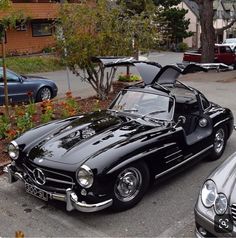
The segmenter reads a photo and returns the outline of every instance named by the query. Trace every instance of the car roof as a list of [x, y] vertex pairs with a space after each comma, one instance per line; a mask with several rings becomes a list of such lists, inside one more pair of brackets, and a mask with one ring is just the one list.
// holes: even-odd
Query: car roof
[[226, 38], [224, 42], [228, 41], [235, 42], [236, 42], [236, 38], [227, 38], [227, 40]]

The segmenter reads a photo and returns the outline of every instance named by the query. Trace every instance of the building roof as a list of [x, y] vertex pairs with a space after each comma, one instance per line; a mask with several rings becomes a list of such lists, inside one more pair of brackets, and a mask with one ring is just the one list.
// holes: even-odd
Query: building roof
[[196, 16], [199, 20], [199, 9], [198, 5], [195, 1], [191, 0], [183, 0], [183, 1], [188, 7]]
[[[38, 3], [40, 4], [34, 3], [15, 3], [17, 4], [13, 4], [11, 10], [9, 10], [13, 12], [17, 11], [21, 11], [24, 12], [26, 16], [30, 17], [32, 19], [53, 19], [57, 18], [60, 5], [59, 3]], [[0, 18], [1, 18], [9, 14], [9, 11], [0, 11]]]
[[[230, 13], [228, 13], [228, 11], [232, 11], [236, 11], [236, 0], [214, 0], [213, 4], [213, 8], [214, 10], [223, 11], [227, 11], [227, 12], [224, 12], [224, 18], [230, 18]], [[199, 9], [198, 5], [195, 1], [191, 0], [183, 0], [183, 1], [188, 7], [196, 16], [198, 19], [199, 17]], [[217, 16], [214, 17], [217, 18]]]

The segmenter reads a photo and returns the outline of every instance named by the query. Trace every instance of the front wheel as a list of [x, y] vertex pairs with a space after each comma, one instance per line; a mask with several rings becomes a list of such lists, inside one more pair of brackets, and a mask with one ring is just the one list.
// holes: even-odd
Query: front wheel
[[210, 156], [211, 161], [212, 160], [216, 160], [220, 158], [224, 151], [227, 139], [227, 131], [225, 127], [222, 127], [217, 130], [216, 131], [214, 135], [213, 147], [212, 152]]
[[147, 166], [144, 162], [140, 162], [133, 165], [131, 165], [125, 168], [119, 173], [117, 177], [114, 185], [113, 196], [113, 210], [118, 211], [126, 210], [133, 207], [134, 206], [142, 199], [149, 185], [150, 177], [149, 171]]
[[46, 100], [50, 100], [52, 97], [52, 93], [50, 89], [51, 88], [45, 87], [42, 88], [38, 91], [36, 101], [38, 102]]

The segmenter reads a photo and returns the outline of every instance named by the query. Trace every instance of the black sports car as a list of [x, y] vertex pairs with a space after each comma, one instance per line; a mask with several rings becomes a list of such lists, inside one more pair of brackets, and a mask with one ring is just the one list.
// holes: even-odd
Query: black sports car
[[[46, 78], [35, 76], [26, 76], [17, 74], [14, 72], [8, 69], [6, 73], [8, 87], [8, 91], [9, 101], [12, 103], [26, 102], [29, 101], [29, 93], [32, 94], [31, 98], [33, 98], [35, 102], [37, 102], [49, 99], [56, 97], [58, 89], [56, 85], [53, 81], [49, 80]], [[4, 102], [4, 92], [3, 71], [1, 67], [0, 66], [0, 104], [1, 106]]]
[[197, 161], [207, 155], [212, 159], [218, 159], [223, 152], [227, 141], [233, 131], [233, 116], [230, 110], [208, 101], [203, 94], [177, 80], [179, 75], [201, 69], [192, 65], [182, 70], [175, 66], [162, 67], [156, 63], [135, 61], [123, 62], [117, 60], [115, 63], [106, 63], [109, 67], [128, 64], [135, 65], [145, 82], [127, 88], [120, 92], [109, 108], [105, 111], [90, 113], [52, 122], [38, 127], [29, 131], [10, 143], [8, 151], [13, 162], [3, 170], [8, 173], [10, 183], [21, 179], [25, 184], [25, 191], [44, 200], [53, 199], [64, 201], [68, 211], [75, 209], [85, 212], [97, 211], [111, 206], [116, 210], [124, 210], [132, 207], [142, 199], [151, 181], [166, 175], [188, 163]]

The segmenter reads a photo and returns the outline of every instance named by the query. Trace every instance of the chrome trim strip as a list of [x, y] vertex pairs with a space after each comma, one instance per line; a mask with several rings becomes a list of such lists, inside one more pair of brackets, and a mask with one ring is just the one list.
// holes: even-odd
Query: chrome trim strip
[[175, 169], [186, 163], [191, 160], [205, 152], [210, 149], [213, 148], [213, 145], [211, 145], [201, 151], [185, 160], [169, 169], [161, 173], [156, 175], [155, 178], [156, 179], [162, 176]]
[[174, 158], [167, 161], [166, 160], [166, 164], [167, 164], [182, 157], [183, 157], [183, 154], [180, 155]]
[[33, 170], [32, 170], [27, 166], [24, 164], [23, 165], [29, 172], [33, 173]]
[[109, 174], [110, 174], [117, 170], [118, 169], [119, 169], [125, 166], [126, 165], [131, 163], [137, 160], [144, 155], [146, 156], [150, 154], [158, 152], [158, 151], [163, 149], [166, 148], [170, 147], [174, 145], [176, 145], [176, 143], [174, 142], [170, 143], [168, 143], [162, 146], [151, 150], [146, 152], [143, 152], [134, 156], [135, 157], [132, 157], [124, 161], [118, 165], [107, 172]]
[[220, 124], [230, 119], [230, 117], [227, 118], [219, 122], [214, 125], [214, 128], [218, 126]]
[[49, 181], [61, 183], [66, 184], [75, 185], [75, 183], [73, 182], [69, 182], [61, 180], [48, 177], [46, 177], [46, 180]]
[[166, 159], [178, 153], [182, 152], [182, 150], [179, 150], [175, 152], [164, 157]]
[[16, 141], [14, 141], [14, 140], [9, 143], [12, 144], [18, 149], [19, 149], [19, 147]]
[[[56, 174], [69, 179], [70, 180], [72, 181], [70, 182], [71, 181], [67, 181], [56, 179], [50, 177], [46, 177], [46, 180], [51, 181], [52, 181], [65, 184], [75, 185], [74, 181], [73, 183], [73, 178], [67, 175], [56, 172], [50, 170], [44, 169], [42, 169], [43, 173], [44, 171], [54, 174]], [[23, 164], [26, 169], [33, 174], [33, 170], [31, 170], [25, 163]], [[30, 175], [27, 173], [33, 180], [35, 179]], [[40, 167], [34, 166], [32, 167], [38, 168]]]
[[64, 201], [65, 203], [66, 199], [66, 196], [63, 194], [52, 193], [51, 195], [50, 193], [50, 198], [56, 200], [60, 201]]

